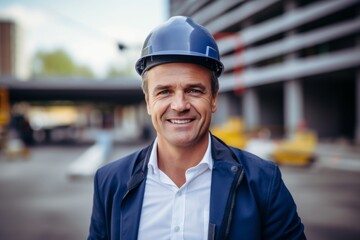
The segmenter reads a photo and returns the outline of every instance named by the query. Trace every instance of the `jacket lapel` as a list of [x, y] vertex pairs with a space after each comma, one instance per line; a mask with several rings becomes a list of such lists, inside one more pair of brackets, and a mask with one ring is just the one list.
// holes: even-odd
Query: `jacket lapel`
[[[242, 167], [237, 158], [229, 148], [216, 137], [212, 136], [212, 157], [214, 161], [212, 176], [210, 207], [209, 239], [220, 239], [225, 231], [227, 221], [229, 204], [229, 195], [230, 197], [240, 171], [242, 171]], [[143, 154], [139, 154], [135, 164], [133, 173], [131, 178], [127, 185], [128, 186], [128, 190], [121, 203], [121, 228], [120, 239], [137, 239], [139, 225], [143, 200], [145, 188], [145, 181], [147, 169], [147, 165], [152, 147], [151, 145], [143, 151]]]
[[209, 238], [210, 239], [220, 239], [221, 236], [223, 236], [226, 230], [228, 214], [230, 206], [229, 201], [230, 203], [229, 197], [231, 196], [239, 176], [240, 171], [242, 171], [242, 167], [236, 157], [231, 150], [218, 139], [214, 137], [212, 139], [212, 157], [214, 161], [212, 176], [210, 208]]
[[120, 239], [137, 239], [139, 225], [144, 194], [145, 188], [145, 181], [147, 169], [147, 165], [152, 147], [152, 144], [144, 150], [143, 154], [139, 154], [133, 169], [133, 173], [127, 185], [128, 190], [123, 199], [121, 203], [120, 211], [121, 213]]

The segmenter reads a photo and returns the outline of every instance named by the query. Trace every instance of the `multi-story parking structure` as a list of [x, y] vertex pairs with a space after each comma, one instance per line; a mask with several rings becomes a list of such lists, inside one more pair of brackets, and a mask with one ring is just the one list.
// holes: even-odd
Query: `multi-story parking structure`
[[188, 16], [205, 27], [216, 37], [225, 67], [225, 72], [220, 78], [220, 93], [219, 102], [221, 106], [214, 117], [214, 123], [224, 122], [229, 116], [236, 115], [241, 116], [249, 130], [265, 127], [272, 129], [275, 136], [291, 134], [300, 126], [306, 124], [307, 127], [316, 131], [321, 140], [334, 140], [345, 139], [351, 142], [360, 143], [360, 0], [350, 0], [319, 1], [311, 0], [254, 0], [250, 1], [236, 0], [169, 0], [169, 16], [180, 15]]

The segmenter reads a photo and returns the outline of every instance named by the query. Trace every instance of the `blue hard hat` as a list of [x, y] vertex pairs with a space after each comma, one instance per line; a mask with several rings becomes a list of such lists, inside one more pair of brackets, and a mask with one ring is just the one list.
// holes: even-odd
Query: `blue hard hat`
[[194, 22], [190, 18], [182, 16], [175, 16], [153, 30], [146, 39], [143, 45], [141, 57], [137, 62], [135, 67], [137, 72], [141, 75], [145, 71], [157, 65], [175, 62], [187, 62], [201, 65], [211, 70], [219, 77], [223, 70], [223, 65], [220, 61], [220, 57], [218, 47], [212, 35], [202, 26]]

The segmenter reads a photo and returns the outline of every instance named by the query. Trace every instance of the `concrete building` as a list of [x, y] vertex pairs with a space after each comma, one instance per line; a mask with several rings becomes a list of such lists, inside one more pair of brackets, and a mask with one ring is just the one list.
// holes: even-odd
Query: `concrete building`
[[3, 75], [13, 75], [15, 71], [15, 56], [14, 52], [15, 46], [15, 25], [13, 22], [9, 21], [0, 21], [0, 74]]
[[0, 76], [11, 76], [16, 77], [23, 80], [29, 77], [30, 67], [28, 62], [28, 58], [25, 52], [24, 53], [23, 34], [22, 30], [18, 24], [11, 20], [6, 19], [2, 19], [0, 15]]
[[252, 1], [236, 0], [229, 1], [193, 0], [169, 0], [169, 16], [180, 15], [188, 16], [208, 29], [217, 39], [225, 68], [225, 72], [220, 78], [220, 107], [214, 118], [215, 123], [222, 123], [231, 115], [242, 116], [249, 130], [264, 127], [270, 128], [274, 135], [291, 135], [298, 126], [305, 124], [309, 128], [315, 130], [321, 140], [333, 140], [345, 139], [353, 143], [360, 143], [360, 0], [317, 1], [313, 0], [256, 0]]

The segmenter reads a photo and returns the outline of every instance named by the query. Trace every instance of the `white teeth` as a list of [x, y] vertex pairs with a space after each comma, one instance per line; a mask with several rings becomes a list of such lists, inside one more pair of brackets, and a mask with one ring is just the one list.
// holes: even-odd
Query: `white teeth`
[[190, 122], [190, 120], [170, 120], [171, 123], [178, 124], [185, 124]]

